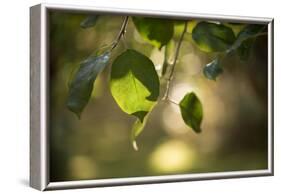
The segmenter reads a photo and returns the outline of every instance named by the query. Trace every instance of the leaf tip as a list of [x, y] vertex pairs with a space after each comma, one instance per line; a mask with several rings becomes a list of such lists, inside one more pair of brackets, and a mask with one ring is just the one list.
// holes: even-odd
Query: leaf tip
[[159, 51], [161, 51], [161, 49], [164, 48], [162, 47], [166, 45], [163, 43], [162, 43], [157, 46]]
[[81, 120], [81, 113], [75, 113], [78, 119]]
[[136, 142], [135, 139], [132, 143], [133, 149], [136, 151], [138, 151], [138, 147]]
[[86, 29], [85, 25], [82, 23], [80, 23], [80, 27], [83, 29]]
[[197, 134], [200, 134], [202, 131], [200, 127], [195, 129], [194, 128], [194, 132]]
[[71, 110], [76, 116], [78, 119], [79, 120], [81, 120], [81, 112], [78, 112]]
[[139, 111], [131, 114], [135, 116], [141, 121], [139, 122], [143, 123], [146, 115], [147, 115], [148, 111]]
[[219, 75], [223, 73], [223, 69], [219, 63], [220, 63], [218, 58], [217, 58], [211, 62], [204, 67], [203, 69], [203, 73], [206, 78], [210, 80], [216, 81], [216, 80]]
[[68, 102], [66, 106], [67, 106], [68, 109], [76, 115], [79, 120], [81, 120], [81, 112], [74, 108], [70, 102]]

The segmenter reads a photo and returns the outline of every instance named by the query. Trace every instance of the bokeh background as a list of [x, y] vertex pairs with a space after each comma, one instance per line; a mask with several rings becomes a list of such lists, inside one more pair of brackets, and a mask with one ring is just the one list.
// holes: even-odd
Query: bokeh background
[[[204, 114], [201, 134], [196, 134], [183, 123], [178, 106], [161, 102], [154, 109], [142, 134], [138, 137], [139, 152], [133, 149], [130, 142], [130, 132], [135, 118], [122, 112], [113, 99], [109, 90], [109, 82], [110, 64], [99, 76], [95, 83], [95, 88], [89, 103], [83, 112], [80, 120], [66, 108], [66, 103], [69, 81], [81, 62], [98, 49], [112, 43], [118, 33], [123, 20], [122, 16], [102, 15], [94, 28], [84, 29], [80, 27], [80, 22], [85, 18], [86, 14], [57, 11], [50, 11], [49, 16], [50, 107], [50, 181], [62, 181], [96, 179], [147, 176], [194, 173], [218, 172], [263, 169], [267, 168], [267, 143], [268, 119], [267, 108], [268, 104], [267, 95], [267, 36], [261, 36], [256, 40], [250, 58], [246, 61], [242, 61], [234, 54], [224, 60], [224, 73], [215, 81], [206, 79], [202, 72], [203, 67], [214, 58], [214, 54], [205, 53], [199, 50], [191, 41], [191, 35], [187, 33], [181, 49], [180, 55], [171, 89], [171, 100], [179, 102], [186, 92], [195, 91], [203, 105]], [[164, 59], [164, 50], [158, 50], [144, 41], [138, 33], [130, 19], [125, 38], [113, 52], [112, 60], [127, 48], [132, 48], [150, 57], [155, 64], [155, 68], [159, 71]], [[174, 40], [176, 44], [181, 31], [181, 26], [176, 26]], [[165, 89], [165, 82], [162, 82], [162, 88]]]

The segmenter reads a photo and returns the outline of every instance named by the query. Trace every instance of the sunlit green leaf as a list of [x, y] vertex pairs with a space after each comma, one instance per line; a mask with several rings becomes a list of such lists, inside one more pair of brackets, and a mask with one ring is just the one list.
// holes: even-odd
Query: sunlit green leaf
[[112, 95], [119, 106], [125, 113], [136, 116], [142, 123], [145, 116], [151, 109], [157, 100], [159, 93], [159, 79], [156, 71], [152, 62], [149, 58], [142, 54], [134, 50], [128, 49], [116, 58], [112, 65], [110, 83], [110, 87]]
[[110, 58], [110, 52], [106, 52], [102, 54], [97, 56], [93, 56], [82, 62], [70, 85], [68, 98], [67, 101], [67, 107], [73, 112], [80, 118], [81, 113], [87, 104], [90, 98], [93, 89], [93, 85], [97, 76], [105, 67], [108, 63]]
[[151, 18], [133, 17], [133, 21], [137, 30], [144, 40], [145, 40], [154, 46], [155, 46], [160, 49], [160, 48], [168, 43], [171, 39], [173, 35], [174, 31], [174, 27], [173, 22], [172, 20], [162, 19]]
[[204, 67], [203, 72], [206, 78], [213, 80], [216, 80], [217, 76], [221, 74], [222, 72], [223, 74], [223, 70], [220, 64], [220, 60], [217, 58], [211, 62]]
[[83, 28], [87, 28], [94, 27], [96, 24], [99, 17], [99, 15], [89, 15], [91, 16], [87, 16], [80, 24], [81, 27]]
[[203, 117], [203, 110], [202, 105], [200, 101], [194, 92], [190, 92], [192, 93], [187, 93], [184, 97], [180, 102], [180, 104], [179, 104], [182, 117], [186, 125], [187, 125], [190, 127], [197, 133], [201, 132], [201, 124]]
[[199, 48], [203, 51], [208, 52], [219, 52], [224, 51], [230, 48], [231, 47], [235, 40], [235, 36], [231, 28], [225, 26], [221, 24], [210, 23], [206, 22], [201, 22], [196, 25], [192, 32], [192, 37], [195, 42]]

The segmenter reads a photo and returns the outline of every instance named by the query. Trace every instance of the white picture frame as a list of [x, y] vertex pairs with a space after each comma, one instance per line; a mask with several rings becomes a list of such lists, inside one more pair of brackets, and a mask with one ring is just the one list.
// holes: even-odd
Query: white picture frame
[[[30, 95], [31, 104], [30, 139], [30, 186], [39, 190], [48, 190], [78, 188], [105, 186], [139, 184], [169, 182], [199, 180], [246, 177], [261, 176], [272, 176], [274, 171], [273, 164], [273, 73], [273, 30], [274, 22], [273, 18], [264, 18], [236, 16], [214, 15], [191, 13], [182, 13], [161, 11], [143, 10], [134, 10], [114, 8], [108, 8], [68, 5], [40, 4], [30, 8], [30, 46], [31, 50], [30, 63], [31, 78]], [[162, 16], [174, 18], [187, 19], [212, 20], [267, 24], [268, 26], [268, 117], [268, 168], [261, 170], [238, 171], [228, 172], [175, 175], [144, 177], [121, 178], [94, 180], [69, 181], [61, 182], [49, 182], [49, 153], [48, 116], [48, 10], [60, 10], [86, 12], [123, 14], [124, 15], [143, 15], [161, 17]]]

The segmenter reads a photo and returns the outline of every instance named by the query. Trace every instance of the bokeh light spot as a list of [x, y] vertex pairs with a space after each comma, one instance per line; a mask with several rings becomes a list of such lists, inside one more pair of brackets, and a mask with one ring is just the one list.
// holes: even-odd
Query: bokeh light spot
[[168, 141], [163, 143], [159, 145], [151, 155], [150, 157], [149, 164], [153, 171], [163, 173], [163, 172], [167, 173], [171, 173], [182, 172], [192, 168], [195, 160], [195, 154], [194, 150], [189, 147], [184, 143], [182, 141], [176, 140], [170, 140]]

